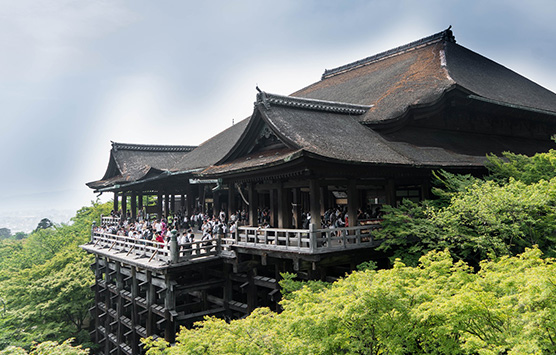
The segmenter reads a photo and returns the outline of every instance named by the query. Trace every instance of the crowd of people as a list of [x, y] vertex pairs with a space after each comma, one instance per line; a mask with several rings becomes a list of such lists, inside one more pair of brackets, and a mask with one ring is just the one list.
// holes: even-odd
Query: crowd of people
[[223, 210], [217, 215], [211, 215], [200, 212], [195, 212], [190, 217], [180, 212], [165, 218], [151, 220], [147, 214], [140, 213], [134, 222], [129, 215], [121, 219], [121, 211], [111, 211], [112, 223], [105, 223], [96, 228], [96, 233], [124, 236], [139, 240], [145, 240], [154, 241], [167, 246], [173, 233], [176, 233], [178, 244], [183, 246], [199, 240], [204, 241], [211, 240], [217, 235], [224, 235], [228, 233], [234, 233], [237, 229], [237, 223], [245, 219], [245, 214], [240, 211], [227, 218], [226, 214]]
[[[195, 211], [189, 216], [181, 211], [167, 217], [151, 220], [145, 212], [141, 210], [134, 222], [128, 212], [123, 219], [120, 211], [111, 211], [111, 217], [118, 223], [104, 224], [97, 228], [96, 232], [129, 237], [139, 240], [148, 240], [167, 245], [174, 230], [176, 234], [179, 245], [186, 245], [199, 240], [204, 241], [212, 239], [217, 235], [234, 234], [237, 230], [237, 226], [247, 224], [248, 216], [245, 210], [240, 210], [229, 216], [222, 210], [218, 214], [206, 213]], [[350, 226], [346, 206], [336, 206], [325, 211], [324, 215], [320, 216], [322, 228], [340, 228]], [[257, 224], [262, 228], [270, 228], [271, 214], [268, 208], [258, 210], [257, 217]], [[357, 219], [359, 221], [378, 217], [381, 210], [374, 210], [367, 208], [358, 210]], [[302, 229], [308, 229], [311, 222], [311, 216], [309, 212], [302, 212], [301, 217], [301, 225]]]

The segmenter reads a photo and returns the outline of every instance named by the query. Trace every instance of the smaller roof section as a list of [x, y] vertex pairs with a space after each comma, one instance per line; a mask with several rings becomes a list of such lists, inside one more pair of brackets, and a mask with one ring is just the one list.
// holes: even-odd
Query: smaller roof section
[[175, 165], [177, 161], [182, 160], [184, 156], [194, 150], [197, 146], [167, 145], [153, 145], [133, 144], [112, 142], [108, 167], [102, 179], [88, 183], [87, 184], [90, 188], [95, 189], [108, 188], [117, 184], [134, 182], [153, 175], [157, 173], [162, 173], [166, 171], [172, 171], [176, 169]]

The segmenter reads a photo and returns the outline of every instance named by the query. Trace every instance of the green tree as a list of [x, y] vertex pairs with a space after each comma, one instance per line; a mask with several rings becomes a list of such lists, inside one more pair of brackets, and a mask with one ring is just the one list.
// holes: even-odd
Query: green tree
[[90, 239], [91, 223], [110, 210], [110, 204], [93, 203], [91, 207], [85, 207], [77, 212], [70, 225], [61, 225], [35, 231], [23, 240], [0, 240], [0, 297], [6, 305], [6, 311], [0, 319], [0, 350], [9, 346], [16, 346], [28, 349], [36, 342], [54, 341], [63, 342], [69, 338], [75, 338], [75, 342], [79, 344], [91, 345], [86, 328], [89, 309], [93, 301], [93, 295], [90, 289], [94, 277], [89, 268], [92, 258], [77, 247]]
[[461, 261], [454, 262], [449, 252], [430, 252], [421, 258], [417, 267], [409, 267], [398, 261], [388, 270], [367, 270], [355, 272], [327, 287], [303, 286], [282, 301], [283, 313], [277, 314], [265, 308], [258, 309], [246, 318], [228, 323], [217, 318], [207, 318], [193, 329], [182, 329], [178, 335], [176, 345], [171, 347], [163, 341], [146, 340], [149, 354], [397, 354], [549, 354], [556, 352], [556, 284], [553, 278], [556, 267], [553, 259], [543, 258], [539, 249], [528, 249], [517, 257], [504, 257], [494, 261], [483, 261], [478, 273]]
[[42, 229], [47, 229], [53, 227], [54, 225], [51, 220], [47, 218], [43, 218], [38, 224], [35, 230], [36, 231], [38, 231]]
[[8, 239], [12, 236], [11, 234], [11, 230], [7, 228], [0, 228], [0, 240], [4, 239]]

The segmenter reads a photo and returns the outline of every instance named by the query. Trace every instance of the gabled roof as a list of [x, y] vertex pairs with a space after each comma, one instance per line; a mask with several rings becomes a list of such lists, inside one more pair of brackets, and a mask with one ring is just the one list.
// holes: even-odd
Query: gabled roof
[[108, 187], [117, 184], [134, 182], [146, 178], [150, 178], [165, 171], [170, 171], [174, 169], [176, 162], [195, 149], [195, 146], [165, 145], [153, 145], [131, 144], [112, 142], [109, 164], [104, 176], [101, 180], [87, 183], [88, 187], [96, 189]]
[[[477, 156], [463, 154], [434, 146], [420, 146], [386, 139], [380, 134], [360, 123], [359, 118], [372, 107], [367, 106], [283, 96], [262, 92], [258, 94], [254, 112], [248, 125], [239, 140], [223, 159], [216, 164], [202, 171], [201, 174], [207, 176], [249, 171], [288, 163], [306, 156], [316, 159], [346, 163], [399, 166], [443, 166], [447, 167], [480, 166], [484, 163], [485, 152]], [[275, 149], [258, 151], [253, 149], [261, 137], [275, 135], [283, 145]]]
[[542, 110], [549, 114], [556, 115], [556, 94], [499, 64], [457, 44], [450, 29], [391, 50], [330, 70], [326, 70], [320, 81], [296, 92], [292, 96], [353, 103], [373, 106], [367, 113], [361, 116], [361, 121], [372, 124], [398, 119], [412, 107], [432, 105], [439, 100], [448, 92], [456, 88], [476, 97], [492, 100], [504, 104], [518, 106], [522, 109]]

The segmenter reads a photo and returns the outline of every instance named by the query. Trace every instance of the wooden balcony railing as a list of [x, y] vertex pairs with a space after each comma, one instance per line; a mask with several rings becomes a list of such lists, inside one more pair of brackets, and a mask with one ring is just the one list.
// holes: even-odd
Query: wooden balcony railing
[[229, 235], [222, 235], [212, 239], [178, 245], [174, 235], [169, 243], [160, 243], [155, 241], [133, 238], [98, 232], [93, 228], [90, 244], [96, 249], [125, 254], [126, 257], [141, 258], [147, 258], [148, 262], [155, 261], [172, 264], [190, 261], [202, 258], [223, 256], [222, 252], [233, 251], [234, 246], [272, 251], [292, 252], [310, 254], [334, 252], [343, 250], [373, 247], [379, 244], [374, 238], [373, 233], [381, 225], [369, 225], [329, 229], [314, 229], [312, 224], [310, 229], [283, 229], [273, 228], [239, 227], [236, 233]]
[[373, 231], [381, 227], [378, 225], [367, 225], [363, 226], [348, 227], [329, 229], [288, 229], [245, 227], [239, 227], [239, 232], [232, 238], [227, 239], [226, 242], [245, 247], [251, 247], [260, 249], [275, 250], [294, 251], [308, 253], [318, 253], [353, 248], [369, 247], [378, 244], [373, 237]]
[[157, 261], [169, 264], [190, 261], [194, 259], [203, 258], [220, 255], [220, 242], [217, 238], [178, 245], [176, 242], [174, 248], [172, 242], [168, 243], [161, 243], [154, 241], [139, 239], [104, 233], [93, 232], [91, 241], [90, 243], [96, 248], [106, 249], [106, 251], [115, 251], [123, 254], [127, 257], [142, 258], [148, 258], [148, 262]]

